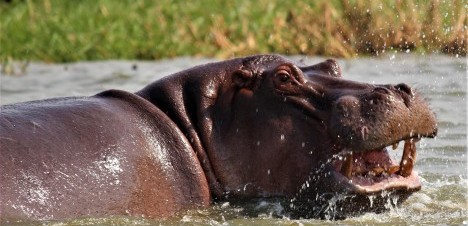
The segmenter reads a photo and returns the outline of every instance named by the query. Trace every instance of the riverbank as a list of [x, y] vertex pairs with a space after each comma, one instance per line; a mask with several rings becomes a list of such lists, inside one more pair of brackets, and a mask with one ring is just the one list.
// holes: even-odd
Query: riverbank
[[352, 57], [364, 55], [377, 55], [390, 51], [400, 51], [433, 52], [466, 55], [467, 50], [467, 17], [465, 13], [467, 0], [441, 1], [406, 0], [386, 2], [358, 0], [306, 1], [294, 0], [281, 2], [268, 0], [250, 1], [245, 0], [233, 1], [220, 1], [202, 0], [193, 2], [164, 0], [158, 1], [115, 1], [111, 0], [91, 1], [65, 1], [53, 0], [29, 1], [12, 0], [9, 4], [5, 1], [0, 2], [0, 60], [5, 61], [10, 59], [24, 61], [67, 62], [83, 60], [126, 59], [150, 60], [180, 56], [199, 56], [224, 58], [250, 54], [265, 53], [316, 55], [339, 57]]

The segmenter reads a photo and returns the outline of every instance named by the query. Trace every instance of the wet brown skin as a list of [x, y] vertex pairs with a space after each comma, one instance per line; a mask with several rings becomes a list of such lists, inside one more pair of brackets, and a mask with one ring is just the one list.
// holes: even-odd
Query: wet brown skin
[[[341, 78], [341, 72], [335, 61], [331, 60], [311, 66], [298, 65], [277, 55], [260, 55], [203, 65], [174, 74], [147, 86], [135, 94], [114, 90], [107, 91], [92, 97], [52, 99], [2, 106], [0, 121], [0, 197], [1, 219], [60, 219], [87, 216], [100, 217], [114, 215], [144, 216], [153, 218], [166, 217], [187, 209], [207, 206], [215, 200], [246, 200], [258, 198], [279, 197], [284, 199], [292, 217], [330, 217], [336, 219], [364, 212], [384, 210], [388, 199], [397, 197], [400, 203], [413, 192], [420, 189], [420, 183], [412, 168], [416, 151], [411, 138], [435, 137], [436, 129], [435, 117], [423, 99], [407, 85], [374, 85], [354, 82]], [[408, 140], [406, 152], [400, 165], [389, 158], [384, 148], [401, 140]], [[371, 206], [368, 198], [369, 194], [375, 197]]]
[[42, 220], [76, 218], [86, 216], [101, 216], [124, 215], [156, 217], [167, 217], [181, 210], [209, 205], [210, 197], [207, 181], [189, 141], [171, 120], [157, 108], [142, 98], [123, 91], [107, 91], [92, 97], [54, 99], [2, 106], [0, 122], [0, 145], [1, 149], [0, 164], [0, 211], [2, 220]]

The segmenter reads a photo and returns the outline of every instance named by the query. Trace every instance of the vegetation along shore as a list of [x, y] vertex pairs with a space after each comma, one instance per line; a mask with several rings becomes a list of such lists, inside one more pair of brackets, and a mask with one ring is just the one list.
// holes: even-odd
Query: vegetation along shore
[[338, 57], [352, 57], [366, 55], [378, 55], [391, 51], [437, 52], [465, 56], [467, 51], [467, 0], [409, 0], [387, 1], [353, 0], [306, 0], [276, 1], [268, 0], [250, 1], [246, 0], [226, 1], [217, 1], [207, 0], [191, 1], [161, 0], [157, 1], [113, 0], [87, 1], [37, 0], [11, 0], [0, 2], [0, 60], [63, 62], [86, 60], [121, 59], [137, 59], [146, 60], [184, 56], [200, 56], [224, 58], [259, 53], [268, 53], [318, 55]]

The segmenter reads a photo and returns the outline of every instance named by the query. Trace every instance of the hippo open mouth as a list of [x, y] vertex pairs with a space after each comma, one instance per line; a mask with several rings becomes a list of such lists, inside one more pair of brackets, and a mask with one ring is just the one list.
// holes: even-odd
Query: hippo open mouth
[[[417, 173], [413, 169], [416, 159], [416, 144], [421, 139], [420, 135], [413, 138], [408, 138], [394, 143], [386, 147], [367, 151], [348, 151], [345, 149], [331, 159], [328, 164], [325, 164], [325, 172], [318, 173], [310, 178], [309, 184], [329, 184], [328, 190], [316, 186], [312, 189], [308, 188], [302, 189], [299, 193], [292, 201], [293, 217], [310, 217], [326, 219], [343, 219], [349, 216], [355, 216], [363, 213], [370, 212], [380, 213], [398, 205], [404, 202], [412, 193], [421, 189], [420, 181]], [[396, 150], [400, 142], [404, 142], [403, 152], [399, 161], [392, 158], [389, 152], [392, 149]]]
[[[327, 163], [323, 164], [324, 168], [313, 173], [296, 196], [291, 200], [292, 218], [298, 218], [307, 217], [327, 219], [343, 219], [350, 216], [354, 216], [369, 212], [379, 213], [402, 204], [412, 193], [421, 190], [421, 184], [417, 172], [413, 170], [416, 160], [416, 146], [422, 137], [416, 135], [415, 137], [402, 140], [385, 147], [367, 151], [349, 151], [345, 149], [332, 157]], [[400, 160], [393, 158], [389, 151], [399, 151], [398, 146], [400, 142], [404, 144]]]
[[[396, 189], [405, 189], [414, 191], [419, 190], [421, 186], [417, 174], [413, 169], [416, 159], [416, 144], [419, 140], [419, 138], [404, 139], [404, 147], [402, 156], [399, 163], [390, 157], [387, 148], [355, 153], [345, 151], [340, 155], [334, 159], [333, 163], [335, 171], [335, 176], [341, 180], [348, 181], [353, 187], [356, 193], [369, 194], [382, 191], [389, 188]], [[394, 150], [398, 147], [399, 141], [391, 145]]]

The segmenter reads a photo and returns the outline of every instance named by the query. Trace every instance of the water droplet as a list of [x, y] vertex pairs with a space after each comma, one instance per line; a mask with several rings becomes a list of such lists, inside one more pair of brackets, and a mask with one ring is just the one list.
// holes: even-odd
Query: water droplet
[[230, 206], [230, 203], [228, 202], [226, 202], [222, 204], [221, 207], [221, 208], [225, 208]]

